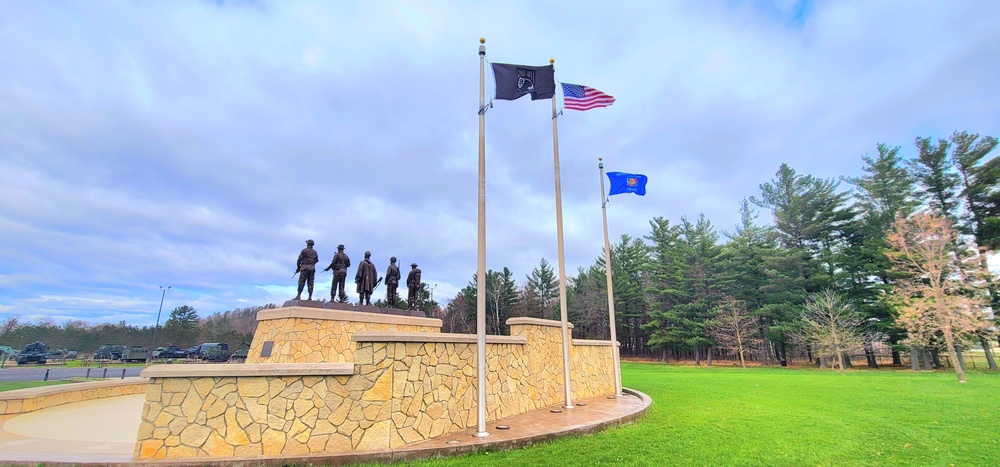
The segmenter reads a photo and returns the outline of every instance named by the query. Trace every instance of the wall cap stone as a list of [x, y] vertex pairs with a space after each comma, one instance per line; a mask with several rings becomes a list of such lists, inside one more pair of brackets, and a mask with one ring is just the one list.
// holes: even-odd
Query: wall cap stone
[[[510, 318], [506, 321], [507, 326], [516, 325], [535, 325], [540, 326], [561, 327], [561, 321], [527, 317], [516, 317]], [[568, 329], [573, 329], [574, 327], [573, 323], [568, 323]]]
[[573, 339], [571, 341], [572, 345], [583, 346], [612, 346], [612, 341], [597, 340]]
[[[358, 331], [352, 335], [352, 340], [356, 342], [407, 342], [430, 343], [476, 343], [477, 336], [473, 334], [410, 332], [386, 331]], [[486, 336], [486, 343], [491, 344], [504, 344], [527, 345], [527, 338], [522, 336], [491, 336]]]
[[110, 387], [123, 386], [135, 384], [145, 384], [149, 381], [144, 378], [129, 377], [131, 378], [100, 381], [89, 381], [31, 388], [27, 388], [0, 392], [0, 401], [27, 399], [62, 393], [87, 390]]
[[341, 362], [339, 363], [294, 363], [228, 364], [194, 364], [172, 365], [155, 365], [147, 368], [140, 373], [141, 376], [150, 378], [167, 377], [254, 377], [301, 376], [354, 375], [354, 364], [349, 362]]
[[440, 319], [359, 312], [331, 309], [323, 309], [296, 306], [258, 311], [257, 321], [292, 318], [356, 322], [363, 322], [421, 326], [434, 327], [440, 329], [443, 323]]

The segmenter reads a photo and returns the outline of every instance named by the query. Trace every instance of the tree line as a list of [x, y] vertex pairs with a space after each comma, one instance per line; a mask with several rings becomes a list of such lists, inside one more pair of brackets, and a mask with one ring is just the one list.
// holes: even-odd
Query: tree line
[[[986, 261], [1000, 243], [1000, 159], [990, 154], [997, 145], [997, 138], [956, 131], [949, 139], [916, 138], [913, 154], [906, 158], [901, 147], [878, 143], [876, 155], [864, 155], [862, 176], [825, 179], [801, 173], [783, 163], [770, 181], [760, 184], [760, 193], [745, 198], [739, 205], [740, 221], [730, 230], [719, 230], [703, 215], [674, 222], [659, 216], [649, 220], [650, 231], [639, 239], [624, 233], [613, 245], [611, 257], [617, 329], [623, 355], [706, 360], [721, 356], [738, 360], [741, 356], [767, 364], [786, 363], [793, 356], [819, 362], [851, 365], [850, 356], [864, 356], [868, 366], [877, 367], [876, 352], [890, 352], [893, 364], [902, 365], [901, 350], [921, 365], [940, 365], [940, 353], [949, 354], [952, 362], [961, 361], [961, 350], [981, 345], [993, 369], [990, 340], [998, 338], [992, 310], [997, 294]], [[486, 272], [488, 333], [504, 334], [503, 323], [507, 317], [520, 316], [559, 319], [558, 277], [544, 258], [519, 285], [508, 268]], [[608, 339], [605, 263], [601, 254], [590, 267], [581, 267], [567, 281], [568, 317], [578, 338]], [[446, 331], [475, 332], [476, 275], [442, 311]], [[946, 238], [938, 258], [922, 257], [927, 243]], [[761, 210], [770, 213], [772, 224], [766, 225], [759, 221]], [[940, 261], [935, 273], [925, 268]]]
[[[740, 219], [730, 230], [719, 230], [703, 215], [674, 222], [656, 215], [649, 222], [649, 232], [639, 238], [623, 233], [611, 249], [616, 324], [622, 355], [671, 359], [756, 361], [769, 366], [799, 359], [842, 368], [853, 365], [852, 358], [862, 358], [869, 367], [878, 367], [880, 354], [902, 366], [904, 353], [913, 369], [940, 367], [943, 353], [960, 373], [964, 350], [981, 346], [990, 368], [995, 369], [991, 341], [1000, 341], [992, 310], [998, 298], [986, 261], [1000, 243], [1000, 158], [990, 155], [997, 145], [997, 138], [957, 131], [947, 139], [916, 138], [913, 152], [906, 158], [901, 147], [878, 143], [877, 154], [863, 156], [862, 176], [825, 179], [801, 173], [782, 163], [772, 179], [760, 185], [760, 193], [744, 198], [738, 208]], [[552, 264], [543, 258], [522, 280], [506, 267], [485, 274], [487, 333], [507, 334], [506, 319], [521, 316], [560, 320], [559, 277]], [[81, 321], [22, 323], [14, 316], [0, 325], [0, 343], [17, 347], [38, 339], [60, 348], [95, 349], [105, 342], [148, 346], [154, 329], [118, 323], [92, 326]], [[203, 319], [188, 305], [175, 308], [158, 334], [157, 343], [187, 346], [203, 342], [228, 342], [233, 349], [250, 344], [259, 311], [275, 304], [220, 312]], [[568, 319], [574, 324], [575, 338], [609, 339], [606, 265], [602, 254], [591, 264], [566, 277]], [[443, 320], [443, 332], [475, 333], [478, 277], [474, 276], [442, 309], [431, 297], [426, 283], [421, 286], [422, 311]], [[771, 215], [769, 225], [759, 221], [762, 210]]]

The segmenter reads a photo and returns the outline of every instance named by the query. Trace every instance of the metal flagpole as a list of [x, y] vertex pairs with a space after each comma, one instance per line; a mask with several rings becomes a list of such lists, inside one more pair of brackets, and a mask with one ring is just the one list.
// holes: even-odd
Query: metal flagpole
[[[555, 188], [557, 234], [560, 302], [564, 375], [565, 409], [573, 409], [570, 383], [571, 379], [569, 361], [569, 340], [566, 286], [566, 279], [564, 253], [561, 188], [557, 120], [556, 95], [552, 95], [552, 116], [553, 132]], [[550, 64], [554, 64], [554, 59], [550, 59]]]
[[621, 396], [622, 392], [619, 351], [616, 330], [616, 324], [613, 291], [613, 286], [610, 254], [611, 250], [609, 239], [606, 209], [607, 196], [605, 191], [604, 182], [604, 170], [602, 158], [599, 158], [599, 166], [600, 174], [602, 214], [603, 218], [605, 257], [605, 264], [607, 280], [608, 301], [610, 330], [610, 338], [612, 345], [614, 373], [616, 396]]
[[479, 104], [479, 159], [478, 204], [478, 258], [477, 281], [477, 367], [478, 371], [477, 382], [478, 395], [477, 412], [478, 424], [474, 437], [486, 437], [490, 435], [486, 430], [486, 348], [485, 342], [486, 318], [486, 258], [486, 238], [485, 218], [486, 214], [485, 173], [485, 114], [486, 110], [485, 101], [485, 38], [481, 38], [479, 50], [480, 63]]

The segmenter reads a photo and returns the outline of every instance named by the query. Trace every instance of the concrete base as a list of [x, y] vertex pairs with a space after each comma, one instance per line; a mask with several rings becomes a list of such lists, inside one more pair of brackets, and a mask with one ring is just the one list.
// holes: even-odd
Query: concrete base
[[348, 311], [358, 311], [355, 306], [349, 303], [343, 302], [345, 303], [339, 302], [326, 302], [323, 307], [328, 309]]
[[355, 308], [355, 311], [369, 313], [375, 313], [384, 314], [380, 308], [374, 306], [368, 305], [360, 305]]
[[323, 308], [325, 303], [319, 301], [313, 300], [297, 300], [293, 299], [291, 300], [285, 301], [282, 307], [287, 307], [298, 306], [302, 307]]

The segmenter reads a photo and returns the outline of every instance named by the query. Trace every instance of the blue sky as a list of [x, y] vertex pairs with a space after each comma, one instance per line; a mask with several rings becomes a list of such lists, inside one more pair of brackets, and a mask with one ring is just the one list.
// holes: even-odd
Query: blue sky
[[[324, 266], [341, 242], [356, 265], [369, 249], [380, 272], [394, 255], [405, 265], [417, 261], [439, 300], [449, 298], [469, 281], [476, 267], [478, 39], [486, 36], [489, 61], [541, 65], [554, 58], [558, 80], [595, 87], [618, 98], [612, 107], [584, 112], [566, 111], [559, 123], [567, 271], [592, 264], [603, 244], [597, 158], [603, 155], [608, 170], [648, 174], [647, 197], [613, 196], [608, 211], [611, 235], [645, 236], [651, 217], [707, 216], [721, 231], [733, 228], [741, 198], [756, 195], [783, 162], [819, 178], [859, 175], [863, 157], [883, 141], [912, 155], [916, 136], [948, 137], [955, 129], [1000, 136], [1000, 2], [897, 1], [775, 2], [721, 0], [690, 2], [62, 2], [5, 2], [0, 15], [0, 319], [13, 315], [32, 320], [153, 323], [162, 285], [171, 285], [163, 308], [192, 304], [201, 314], [282, 301], [294, 295], [293, 263], [306, 238], [314, 239]], [[543, 258], [556, 262], [550, 103], [497, 101], [487, 115], [487, 267], [509, 267], [521, 279]], [[317, 276], [317, 297], [329, 296], [330, 274]]]

